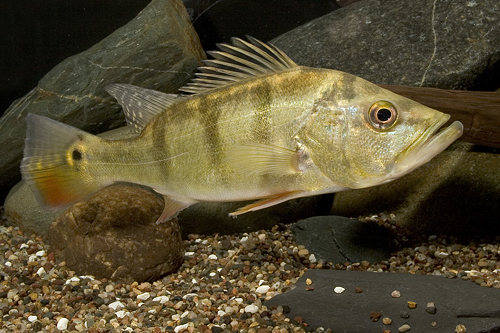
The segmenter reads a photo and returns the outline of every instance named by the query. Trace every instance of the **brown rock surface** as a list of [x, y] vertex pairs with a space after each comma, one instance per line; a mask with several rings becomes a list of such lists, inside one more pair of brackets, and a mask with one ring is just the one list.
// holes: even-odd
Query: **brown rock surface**
[[72, 206], [57, 218], [52, 224], [47, 236], [52, 248], [56, 252], [58, 260], [65, 261], [68, 266], [79, 274], [88, 274], [100, 278], [127, 281], [153, 281], [162, 276], [178, 269], [183, 262], [184, 252], [177, 218], [158, 225], [155, 222], [163, 209], [163, 201], [148, 190], [122, 185], [113, 185], [98, 192], [87, 199]]

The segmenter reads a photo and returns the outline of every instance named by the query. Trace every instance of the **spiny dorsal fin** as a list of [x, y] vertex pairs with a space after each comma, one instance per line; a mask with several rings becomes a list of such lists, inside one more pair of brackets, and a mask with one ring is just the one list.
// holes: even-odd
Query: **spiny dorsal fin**
[[173, 94], [168, 94], [153, 90], [143, 88], [128, 84], [112, 84], [105, 87], [105, 90], [118, 101], [118, 103], [122, 106], [128, 125], [133, 126], [137, 132], [140, 132], [150, 121], [154, 116], [164, 111], [172, 105], [177, 103], [182, 98]]
[[207, 52], [215, 59], [203, 61], [207, 66], [200, 67], [199, 72], [194, 75], [198, 76], [185, 86], [180, 88], [180, 91], [194, 94], [217, 88], [252, 77], [265, 74], [281, 71], [298, 66], [287, 55], [276, 47], [270, 44], [264, 43], [252, 37], [247, 36], [249, 42], [236, 38], [231, 39], [232, 45], [226, 44], [218, 44], [219, 51], [215, 51]]

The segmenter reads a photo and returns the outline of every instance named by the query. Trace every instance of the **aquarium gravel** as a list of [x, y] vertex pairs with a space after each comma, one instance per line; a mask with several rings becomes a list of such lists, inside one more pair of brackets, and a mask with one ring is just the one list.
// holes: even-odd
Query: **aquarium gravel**
[[433, 236], [420, 240], [396, 226], [384, 215], [362, 218], [367, 222], [383, 224], [394, 231], [395, 239], [401, 249], [386, 261], [374, 264], [365, 262], [334, 265], [319, 260], [302, 246], [296, 244], [289, 226], [276, 226], [271, 230], [234, 235], [191, 235], [185, 242], [185, 262], [177, 273], [171, 274], [158, 281], [125, 283], [78, 275], [57, 258], [41, 237], [23, 232], [15, 227], [0, 225], [0, 246], [3, 252], [0, 291], [0, 332], [154, 332], [238, 332], [242, 333], [291, 332], [330, 332], [322, 328], [312, 330], [305, 319], [298, 317], [290, 319], [285, 316], [288, 308], [280, 306], [267, 307], [262, 303], [276, 294], [292, 289], [298, 278], [308, 269], [339, 269], [438, 275], [469, 280], [486, 287], [500, 288], [499, 275], [499, 244], [483, 243], [458, 244], [453, 238]]

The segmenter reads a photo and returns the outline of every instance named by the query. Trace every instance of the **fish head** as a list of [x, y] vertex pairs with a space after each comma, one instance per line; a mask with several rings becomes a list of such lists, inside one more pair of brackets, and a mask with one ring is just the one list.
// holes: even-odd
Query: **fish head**
[[463, 131], [463, 125], [457, 121], [445, 128], [441, 127], [450, 119], [449, 115], [428, 107], [375, 85], [357, 77], [350, 89], [356, 89], [356, 93], [351, 92], [342, 94], [342, 89], [337, 89], [333, 95], [323, 101], [314, 117], [313, 124], [306, 134], [306, 140], [311, 144], [311, 157], [322, 172], [338, 185], [349, 188], [363, 188], [382, 184], [398, 178], [426, 163], [460, 137]]

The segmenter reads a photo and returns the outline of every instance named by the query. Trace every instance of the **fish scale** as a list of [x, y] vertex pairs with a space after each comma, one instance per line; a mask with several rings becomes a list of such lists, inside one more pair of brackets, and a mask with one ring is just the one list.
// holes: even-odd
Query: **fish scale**
[[122, 106], [129, 124], [139, 135], [126, 140], [108, 141], [41, 116], [29, 114], [26, 144], [21, 169], [23, 177], [35, 193], [40, 202], [49, 208], [59, 209], [81, 199], [102, 187], [121, 181], [136, 183], [150, 187], [164, 196], [165, 208], [158, 221], [165, 221], [183, 209], [199, 201], [238, 201], [261, 199], [230, 214], [236, 215], [268, 207], [295, 198], [377, 185], [396, 179], [425, 163], [462, 135], [462, 126], [458, 121], [437, 133], [449, 116], [388, 91], [358, 77], [339, 71], [298, 66], [279, 49], [250, 37], [248, 42], [235, 38], [230, 45], [220, 44], [221, 51], [209, 53], [216, 59], [208, 61], [194, 80], [179, 90], [189, 95], [173, 95], [126, 84], [114, 84], [105, 88]]

